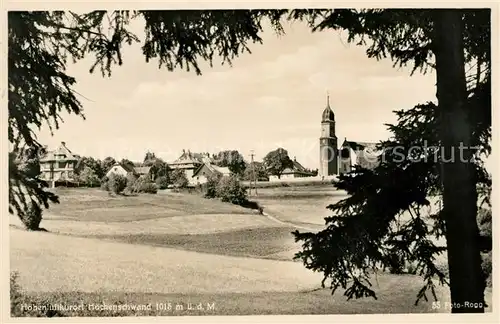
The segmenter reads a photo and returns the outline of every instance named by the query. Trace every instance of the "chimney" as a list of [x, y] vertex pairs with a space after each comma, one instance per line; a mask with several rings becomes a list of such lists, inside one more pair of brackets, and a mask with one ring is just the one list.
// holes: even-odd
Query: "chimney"
[[296, 162], [296, 157], [295, 155], [293, 160]]

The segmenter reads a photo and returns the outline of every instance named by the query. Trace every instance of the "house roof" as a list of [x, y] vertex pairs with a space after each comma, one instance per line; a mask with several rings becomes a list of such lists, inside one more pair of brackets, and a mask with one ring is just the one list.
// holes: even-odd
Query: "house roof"
[[133, 173], [135, 172], [134, 168], [132, 168], [127, 165], [117, 162], [110, 168], [110, 170], [108, 172], [112, 170], [114, 167], [118, 166], [122, 168], [127, 172], [129, 173]]
[[292, 168], [287, 168], [281, 173], [284, 174], [312, 174], [304, 167], [294, 158], [292, 162], [293, 162], [293, 164]]
[[207, 163], [205, 163], [198, 167], [193, 174], [193, 177], [197, 176], [200, 171], [205, 167], [211, 172], [214, 173], [219, 173], [223, 175], [230, 175], [231, 173], [228, 167], [220, 167], [213, 164]]
[[208, 154], [209, 153], [192, 153], [191, 151], [187, 150], [188, 151], [184, 150], [180, 157], [170, 164], [174, 165], [183, 164], [198, 164], [207, 163], [211, 162], [211, 160]]
[[220, 167], [215, 165], [211, 165], [212, 167], [213, 168], [218, 172], [224, 175], [230, 175], [231, 173], [231, 172], [228, 167]]
[[138, 174], [142, 175], [149, 174], [151, 167], [147, 167], [141, 166], [143, 167], [134, 167], [134, 171]]
[[62, 141], [58, 148], [54, 149], [56, 150], [49, 151], [39, 160], [44, 161], [55, 161], [57, 155], [63, 155], [66, 157], [62, 158], [59, 158], [56, 160], [61, 161], [78, 161], [79, 157], [79, 156], [74, 154], [66, 147], [66, 143]]

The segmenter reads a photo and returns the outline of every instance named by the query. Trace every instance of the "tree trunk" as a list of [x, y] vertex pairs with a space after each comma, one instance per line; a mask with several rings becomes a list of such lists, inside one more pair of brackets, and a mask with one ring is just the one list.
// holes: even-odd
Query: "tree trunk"
[[437, 94], [440, 118], [439, 123], [439, 134], [441, 142], [441, 156], [443, 191], [443, 211], [446, 228], [446, 234], [450, 280], [451, 299], [452, 303], [451, 308], [452, 313], [479, 313], [484, 312], [484, 291], [485, 285], [481, 267], [481, 257], [478, 243], [479, 233], [476, 217], [477, 213], [477, 196], [474, 166], [470, 161], [474, 152], [471, 146], [471, 127], [468, 117], [466, 102], [467, 98], [464, 59], [462, 15], [461, 11], [456, 9], [435, 10], [434, 22], [435, 36], [433, 41], [436, 60], [437, 86]]

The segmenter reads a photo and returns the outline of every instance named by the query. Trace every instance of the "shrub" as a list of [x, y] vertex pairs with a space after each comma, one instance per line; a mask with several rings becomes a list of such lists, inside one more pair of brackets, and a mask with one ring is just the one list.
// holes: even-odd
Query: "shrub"
[[133, 192], [140, 193], [151, 193], [156, 194], [158, 189], [155, 183], [153, 183], [149, 176], [141, 176], [134, 182], [133, 187]]
[[109, 177], [108, 182], [107, 180], [108, 186], [108, 191], [110, 191], [116, 194], [118, 194], [124, 191], [127, 185], [127, 178], [124, 176], [117, 174], [112, 173]]
[[406, 269], [406, 273], [414, 275], [418, 274], [417, 273], [417, 269], [418, 271], [417, 264], [414, 262], [407, 262]]
[[127, 176], [127, 181], [126, 190], [131, 193], [133, 193], [135, 189], [135, 184], [138, 178], [137, 176], [132, 173], [129, 173]]
[[[491, 209], [485, 208], [480, 208], [478, 211], [477, 220], [480, 233], [481, 237], [486, 240], [491, 240], [492, 230], [492, 220]], [[486, 284], [488, 287], [492, 287], [492, 252], [490, 251], [486, 253], [481, 253], [481, 257], [482, 261], [481, 265], [484, 276], [485, 276]], [[449, 277], [449, 270], [447, 262], [436, 263], [436, 268]]]
[[[60, 311], [56, 310], [55, 311], [55, 307], [50, 307], [51, 303], [46, 300], [36, 300], [25, 295], [23, 293], [20, 286], [17, 281], [18, 277], [18, 272], [11, 272], [10, 277], [10, 312], [11, 317], [62, 317], [63, 315]], [[33, 307], [29, 309], [22, 306], [24, 305], [35, 305], [40, 307]]]
[[246, 190], [239, 181], [236, 176], [232, 175], [226, 177], [222, 177], [218, 183], [216, 191], [216, 196], [220, 198], [224, 202], [228, 202], [239, 205], [245, 204], [247, 201], [247, 194]]
[[260, 206], [258, 202], [254, 201], [247, 200], [243, 203], [239, 205], [242, 206], [242, 207], [256, 210], [260, 215], [263, 215], [264, 211], [264, 207]]
[[20, 309], [21, 299], [21, 289], [17, 281], [18, 276], [18, 272], [11, 272], [10, 277], [10, 296], [11, 316], [14, 317], [19, 316], [18, 313]]
[[179, 188], [187, 188], [189, 184], [189, 182], [183, 170], [179, 169], [177, 169], [172, 172], [172, 176], [171, 176], [174, 187]]
[[221, 175], [217, 173], [213, 174], [212, 174], [207, 177], [207, 181], [205, 185], [206, 190], [205, 195], [206, 198], [215, 198], [218, 196], [217, 191], [218, 186], [221, 179]]
[[161, 176], [157, 178], [156, 178], [155, 182], [158, 188], [161, 189], [167, 189], [169, 184], [169, 178], [166, 176]]
[[487, 237], [492, 237], [492, 216], [491, 209], [487, 208], [480, 208], [478, 211], [478, 224], [479, 230], [482, 236]]
[[391, 274], [401, 274], [405, 273], [406, 262], [405, 261], [404, 257], [402, 256], [397, 252], [396, 252], [389, 255], [388, 256], [389, 266], [388, 264], [388, 269]]
[[22, 214], [20, 218], [27, 230], [39, 230], [40, 228], [39, 226], [42, 220], [42, 210], [38, 204], [32, 202], [29, 206], [27, 210]]
[[104, 176], [100, 181], [100, 189], [105, 191], [109, 191], [109, 187], [108, 180], [109, 180], [107, 176]]
[[99, 184], [99, 179], [95, 171], [86, 165], [85, 168], [81, 171], [77, 177], [78, 182], [84, 186], [93, 187], [98, 184]]
[[486, 279], [486, 284], [488, 287], [492, 287], [492, 253], [490, 250], [490, 252], [482, 254], [482, 269]]
[[155, 183], [151, 182], [149, 183], [144, 183], [138, 188], [138, 192], [144, 193], [155, 194], [157, 193], [158, 189], [157, 185]]
[[487, 286], [490, 287], [492, 286], [492, 254], [491, 250], [492, 234], [492, 212], [490, 208], [480, 208], [478, 211], [478, 225], [481, 237], [485, 245], [485, 250], [490, 249], [490, 251], [486, 253], [482, 253], [482, 269], [485, 276]]
[[448, 278], [449, 278], [449, 271], [448, 262], [439, 262], [435, 264], [436, 268], [441, 272]]

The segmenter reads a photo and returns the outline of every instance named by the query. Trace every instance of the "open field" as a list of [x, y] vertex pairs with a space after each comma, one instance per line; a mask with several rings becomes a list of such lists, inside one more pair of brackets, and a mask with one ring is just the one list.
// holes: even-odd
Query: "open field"
[[[364, 299], [347, 302], [340, 291], [332, 297], [327, 289], [318, 289], [321, 275], [310, 272], [299, 263], [203, 254], [172, 249], [102, 241], [97, 239], [79, 238], [39, 232], [29, 232], [13, 229], [11, 233], [11, 268], [20, 273], [19, 282], [27, 294], [41, 300], [68, 305], [87, 304], [117, 304], [196, 303], [215, 303], [215, 312], [192, 312], [188, 314], [208, 315], [213, 313], [221, 315], [266, 314], [325, 314], [433, 312], [430, 303], [421, 302], [418, 306], [414, 306], [416, 293], [422, 284], [421, 280], [413, 276], [396, 276], [380, 274], [374, 284], [380, 300]], [[144, 314], [179, 315], [188, 315], [187, 312], [172, 312], [154, 309]], [[442, 301], [446, 301], [447, 289], [442, 287], [437, 290]], [[87, 312], [87, 316], [103, 316], [111, 313]]]
[[[112, 241], [155, 246], [160, 246], [207, 253], [284, 260], [291, 260], [298, 247], [290, 233], [295, 229], [289, 226], [283, 226], [251, 210], [214, 200], [205, 199], [195, 195], [170, 193], [124, 197], [112, 197], [97, 189], [66, 189], [59, 191], [61, 203], [53, 206], [45, 213], [42, 227], [53, 233], [79, 237], [96, 238]], [[11, 215], [11, 224], [20, 228], [23, 224], [16, 218]]]
[[[292, 188], [288, 187], [260, 189], [258, 197], [250, 197], [264, 205], [264, 211], [288, 224], [279, 223], [247, 209], [213, 200], [204, 199], [196, 195], [168, 193], [122, 197], [112, 197], [97, 189], [57, 189], [62, 203], [49, 208], [41, 225], [50, 232], [27, 232], [19, 229], [20, 221], [11, 217], [11, 269], [20, 273], [19, 282], [27, 294], [38, 300], [42, 299], [64, 304], [117, 303], [153, 304], [160, 303], [215, 303], [215, 310], [174, 312], [160, 309], [136, 313], [125, 312], [121, 315], [188, 315], [309, 314], [392, 313], [433, 312], [430, 302], [414, 306], [416, 295], [423, 284], [422, 278], [409, 275], [404, 276], [381, 274], [373, 281], [379, 300], [365, 299], [347, 302], [340, 291], [331, 298], [329, 289], [319, 289], [322, 275], [308, 270], [299, 262], [290, 262], [299, 245], [293, 241], [294, 224], [305, 224], [321, 230], [324, 216], [328, 216], [327, 205], [345, 197], [344, 193], [336, 191], [330, 186]], [[438, 287], [438, 297], [443, 302], [449, 299], [448, 287]], [[79, 315], [93, 316], [118, 315], [114, 313], [99, 313], [94, 311]]]
[[52, 204], [48, 212], [59, 217], [79, 221], [111, 222], [134, 221], [180, 216], [203, 214], [252, 214], [251, 210], [242, 207], [213, 200], [201, 199], [196, 195], [192, 195], [173, 193], [163, 193], [155, 195], [120, 196], [109, 196], [107, 192], [98, 189], [74, 188], [58, 188], [54, 191], [60, 196], [60, 204]]
[[307, 187], [309, 186], [299, 187], [263, 188], [258, 190], [258, 195], [251, 198], [257, 201], [263, 207], [265, 212], [278, 218], [298, 225], [312, 225], [319, 228], [323, 228], [325, 217], [331, 216], [331, 212], [325, 207], [347, 197], [346, 193], [335, 189], [332, 185], [321, 185], [323, 186]]
[[[65, 316], [86, 316], [90, 317], [103, 316], [161, 316], [197, 316], [220, 315], [312, 315], [345, 314], [393, 314], [446, 312], [446, 309], [432, 309], [432, 302], [421, 301], [418, 306], [414, 306], [415, 295], [414, 291], [420, 288], [412, 277], [401, 278], [398, 282], [398, 287], [392, 286], [389, 277], [380, 277], [380, 285], [397, 289], [398, 293], [392, 293], [391, 289], [377, 290], [379, 299], [375, 300], [371, 298], [347, 301], [340, 290], [333, 297], [328, 289], [296, 292], [217, 293], [203, 294], [164, 294], [113, 292], [86, 293], [82, 292], [70, 293], [66, 292], [56, 293], [30, 293], [31, 300], [36, 304], [44, 304], [49, 299], [52, 304], [73, 305], [85, 305], [88, 310], [91, 304], [104, 305], [151, 305], [150, 310], [139, 310], [105, 311], [85, 310], [81, 312], [66, 312]], [[401, 298], [409, 303], [404, 306], [401, 305]], [[202, 310], [195, 309], [199, 304], [203, 306]]]

